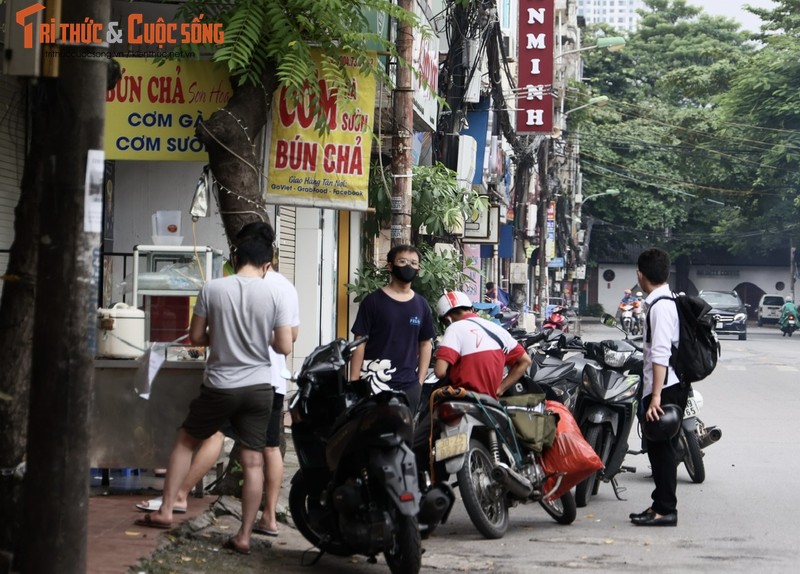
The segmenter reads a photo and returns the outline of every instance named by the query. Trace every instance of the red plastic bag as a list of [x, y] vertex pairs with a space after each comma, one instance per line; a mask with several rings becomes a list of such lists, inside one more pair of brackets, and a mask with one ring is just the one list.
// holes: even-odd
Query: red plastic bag
[[559, 419], [557, 426], [555, 440], [552, 446], [543, 453], [542, 464], [545, 475], [556, 473], [545, 481], [544, 493], [548, 492], [555, 486], [559, 473], [565, 473], [557, 490], [548, 500], [557, 499], [564, 495], [574, 486], [604, 467], [599, 457], [583, 436], [577, 423], [569, 411], [561, 402], [547, 400], [544, 406], [558, 415]]

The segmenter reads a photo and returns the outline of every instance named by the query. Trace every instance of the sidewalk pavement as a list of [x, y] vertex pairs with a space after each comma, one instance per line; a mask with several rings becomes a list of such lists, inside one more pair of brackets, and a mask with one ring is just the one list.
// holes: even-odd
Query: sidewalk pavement
[[[163, 532], [154, 529], [138, 527], [133, 522], [144, 514], [135, 508], [135, 504], [152, 496], [148, 495], [125, 493], [91, 496], [89, 502], [87, 559], [87, 574], [118, 574], [126, 572], [142, 558], [151, 556], [159, 546]], [[182, 521], [194, 518], [202, 514], [217, 497], [206, 496], [202, 499], [191, 497], [188, 503], [188, 510], [185, 515], [175, 515]]]
[[[134, 506], [139, 502], [160, 496], [164, 479], [142, 478], [123, 478], [112, 481], [112, 489], [106, 494], [91, 494], [89, 501], [87, 558], [87, 574], [123, 574], [155, 571], [140, 568], [140, 561], [152, 558], [159, 549], [169, 551], [178, 539], [186, 537], [205, 541], [206, 550], [226, 557], [231, 551], [219, 552], [221, 546], [241, 525], [241, 508], [239, 500], [207, 494], [201, 498], [189, 496], [187, 514], [174, 514], [174, 528], [169, 531], [137, 526], [133, 523], [145, 514]], [[278, 505], [279, 521], [286, 516], [290, 480], [299, 467], [290, 434], [287, 428], [287, 448], [284, 460], [285, 467], [284, 480]], [[237, 555], [229, 557], [234, 563], [233, 570], [226, 564], [191, 570], [195, 572], [245, 572], [237, 566], [237, 559], [245, 558]], [[263, 537], [253, 536], [254, 548], [270, 548], [270, 542]], [[189, 553], [185, 556], [177, 557], [177, 561], [187, 560]], [[285, 530], [290, 530], [289, 526], [282, 524]], [[176, 572], [172, 568], [162, 572]], [[186, 550], [178, 545], [175, 550]]]

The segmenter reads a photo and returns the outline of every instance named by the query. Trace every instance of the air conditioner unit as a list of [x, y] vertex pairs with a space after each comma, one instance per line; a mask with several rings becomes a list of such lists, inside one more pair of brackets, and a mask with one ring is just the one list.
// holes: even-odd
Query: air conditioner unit
[[517, 49], [515, 39], [509, 34], [503, 31], [502, 36], [502, 44], [503, 54], [507, 60], [512, 62], [516, 61], [517, 57]]

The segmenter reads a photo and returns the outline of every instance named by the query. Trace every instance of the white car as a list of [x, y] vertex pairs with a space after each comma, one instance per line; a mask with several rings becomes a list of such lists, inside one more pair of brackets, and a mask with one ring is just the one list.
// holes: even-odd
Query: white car
[[764, 294], [759, 301], [757, 312], [757, 322], [758, 326], [763, 326], [763, 324], [768, 322], [777, 323], [780, 318], [782, 306], [784, 305], [785, 301], [783, 296], [778, 294]]

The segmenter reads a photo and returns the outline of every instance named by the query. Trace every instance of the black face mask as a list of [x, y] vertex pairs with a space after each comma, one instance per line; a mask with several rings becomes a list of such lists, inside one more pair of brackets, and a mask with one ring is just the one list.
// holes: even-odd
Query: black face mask
[[393, 266], [391, 272], [394, 277], [403, 282], [408, 283], [412, 282], [417, 275], [418, 270], [409, 265], [403, 266]]

